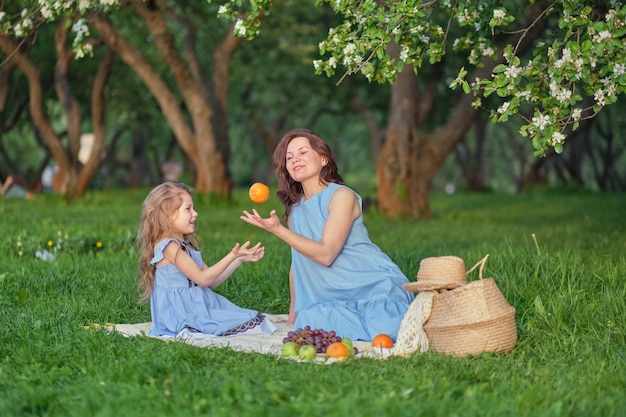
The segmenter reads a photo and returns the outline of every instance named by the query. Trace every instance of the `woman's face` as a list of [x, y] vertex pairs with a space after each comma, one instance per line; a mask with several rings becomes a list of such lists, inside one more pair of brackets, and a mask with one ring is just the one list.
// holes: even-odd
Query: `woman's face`
[[317, 183], [322, 168], [327, 162], [319, 153], [312, 149], [308, 138], [304, 137], [296, 137], [289, 142], [286, 152], [286, 168], [293, 180], [302, 183], [309, 179], [314, 179]]

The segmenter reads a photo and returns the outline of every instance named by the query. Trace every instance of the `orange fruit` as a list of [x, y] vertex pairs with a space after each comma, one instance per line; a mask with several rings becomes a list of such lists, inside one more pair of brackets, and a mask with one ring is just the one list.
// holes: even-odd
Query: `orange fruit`
[[330, 357], [337, 358], [345, 358], [349, 356], [349, 352], [347, 346], [340, 342], [334, 342], [328, 346], [326, 350], [326, 354]]
[[256, 203], [260, 203], [264, 202], [269, 198], [269, 194], [270, 190], [265, 184], [256, 182], [252, 185], [249, 190], [249, 197], [252, 201]]
[[372, 347], [392, 348], [394, 344], [393, 339], [392, 341], [391, 337], [386, 334], [377, 334], [372, 341]]

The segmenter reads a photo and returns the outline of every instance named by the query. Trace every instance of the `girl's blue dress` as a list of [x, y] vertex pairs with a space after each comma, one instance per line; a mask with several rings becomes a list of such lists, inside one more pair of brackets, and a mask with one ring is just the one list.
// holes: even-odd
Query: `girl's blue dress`
[[[338, 335], [356, 340], [371, 341], [377, 334], [386, 333], [395, 340], [402, 320], [413, 298], [413, 294], [404, 289], [403, 284], [410, 282], [396, 264], [371, 241], [361, 213], [353, 224], [344, 247], [330, 267], [324, 266], [305, 257], [292, 248], [292, 264], [294, 276], [295, 304], [296, 321], [294, 327], [299, 328], [308, 325], [312, 328], [321, 328], [327, 331], [335, 330]], [[349, 188], [342, 185], [330, 183], [326, 189], [306, 200], [302, 200], [293, 206], [291, 214], [291, 229], [298, 234], [317, 241], [321, 241], [325, 222], [328, 216], [328, 206], [335, 191], [341, 187]], [[355, 192], [361, 206], [362, 202], [361, 197]]]
[[[182, 331], [218, 336], [241, 334], [272, 334], [277, 327], [267, 318], [255, 311], [239, 307], [221, 295], [214, 292], [209, 288], [198, 286], [181, 273], [175, 265], [168, 264], [160, 266], [156, 266], [154, 286], [151, 296], [151, 312], [153, 328], [148, 333], [153, 336], [176, 336]], [[203, 267], [201, 253], [188, 245], [184, 245], [176, 239], [171, 238], [160, 241], [155, 248], [151, 263], [155, 265], [164, 258], [163, 250], [171, 241], [175, 241], [190, 254], [199, 267]]]

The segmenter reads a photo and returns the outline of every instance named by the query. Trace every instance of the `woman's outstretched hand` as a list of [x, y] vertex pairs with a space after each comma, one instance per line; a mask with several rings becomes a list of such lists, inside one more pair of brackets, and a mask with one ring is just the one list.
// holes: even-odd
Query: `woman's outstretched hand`
[[253, 209], [251, 213], [245, 210], [243, 211], [244, 215], [240, 216], [242, 220], [248, 223], [263, 229], [271, 233], [275, 234], [279, 230], [280, 226], [280, 221], [277, 215], [275, 210], [271, 210], [269, 218], [264, 218], [258, 213], [256, 209]]
[[264, 254], [264, 248], [259, 241], [255, 246], [249, 248], [250, 242], [249, 240], [242, 245], [238, 243], [234, 246], [231, 252], [234, 256], [243, 262], [255, 262], [263, 258]]

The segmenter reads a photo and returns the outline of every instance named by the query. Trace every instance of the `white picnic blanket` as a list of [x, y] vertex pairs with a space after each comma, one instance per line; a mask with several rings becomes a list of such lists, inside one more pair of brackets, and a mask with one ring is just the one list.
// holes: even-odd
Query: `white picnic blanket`
[[[237, 351], [275, 355], [281, 357], [281, 351], [283, 340], [289, 331], [293, 330], [293, 326], [287, 323], [287, 314], [281, 314], [277, 315], [262, 313], [276, 324], [277, 330], [271, 335], [239, 335], [222, 337], [209, 335], [200, 333], [184, 332], [175, 337], [148, 336], [148, 332], [151, 327], [151, 322], [132, 324], [116, 324], [112, 326], [111, 330], [127, 337], [144, 336], [169, 341], [177, 341], [200, 347], [210, 348], [214, 347], [221, 348], [229, 348]], [[359, 354], [354, 357], [367, 357], [381, 359], [386, 358], [393, 354], [393, 349], [372, 348], [370, 342], [353, 341], [353, 345], [358, 349]], [[332, 363], [339, 360], [333, 358], [329, 358], [321, 354], [313, 361], [317, 363]], [[294, 360], [301, 360], [297, 357], [284, 357]]]

